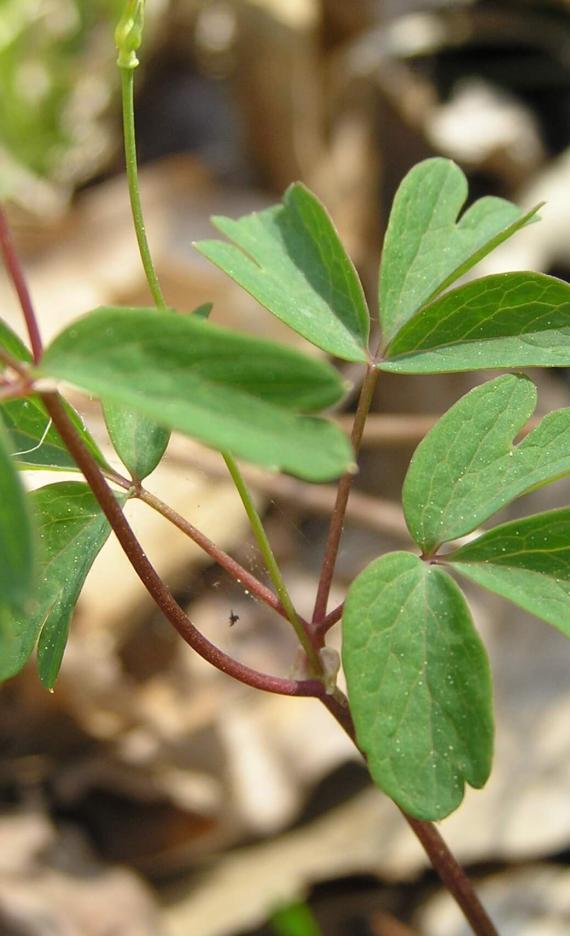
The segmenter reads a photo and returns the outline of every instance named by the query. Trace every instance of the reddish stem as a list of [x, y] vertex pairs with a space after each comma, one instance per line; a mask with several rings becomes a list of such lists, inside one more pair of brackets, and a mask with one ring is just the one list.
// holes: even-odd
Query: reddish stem
[[419, 820], [401, 811], [408, 824], [420, 842], [443, 883], [465, 915], [476, 936], [499, 936], [498, 932], [479, 899], [470, 881], [462, 867], [458, 863], [437, 829], [432, 823]]
[[27, 364], [17, 359], [4, 348], [0, 346], [0, 361], [7, 367], [8, 367], [20, 376], [23, 381], [31, 382], [30, 379], [29, 368]]
[[339, 605], [325, 617], [319, 626], [319, 634], [323, 636], [342, 618], [344, 609], [344, 602]]
[[[155, 495], [141, 487], [134, 495], [163, 516], [193, 541], [221, 567], [225, 569], [233, 578], [249, 592], [274, 610], [287, 620], [287, 615], [275, 593], [213, 542], [209, 538], [175, 510]], [[308, 630], [309, 626], [303, 619], [299, 618], [304, 627]]]
[[[323, 635], [322, 626], [325, 616], [341, 538], [348, 500], [354, 476], [353, 471], [344, 475], [339, 482], [336, 499], [331, 518], [313, 615], [313, 633], [318, 639], [319, 646], [323, 646]], [[365, 425], [379, 375], [377, 368], [371, 362], [368, 366], [365, 379], [364, 379], [350, 439], [356, 456], [359, 450]]]
[[[402, 815], [420, 842], [439, 877], [458, 905], [477, 936], [500, 936], [480, 901], [469, 878], [448, 847], [433, 823], [415, 818], [400, 809]], [[358, 748], [355, 730], [347, 701], [337, 692], [336, 697], [328, 696], [320, 699], [354, 744]]]
[[63, 441], [86, 479], [132, 566], [156, 604], [186, 642], [201, 656], [218, 669], [243, 683], [269, 692], [294, 696], [322, 696], [325, 690], [321, 682], [314, 680], [300, 681], [280, 678], [261, 673], [237, 661], [222, 651], [201, 634], [175, 600], [148, 559], [132, 530], [121, 508], [92, 455], [84, 446], [57, 395], [52, 393], [45, 393], [40, 396]]
[[[213, 542], [201, 531], [169, 505], [143, 487], [124, 477], [114, 470], [105, 470], [104, 476], [131, 494], [131, 496], [142, 501], [170, 522], [195, 543], [246, 590], [286, 619], [286, 614], [274, 592], [260, 581], [232, 557]], [[308, 629], [309, 624], [300, 618], [304, 626]]]
[[5, 214], [0, 206], [0, 247], [6, 267], [17, 294], [24, 317], [29, 336], [34, 362], [38, 364], [42, 353], [42, 343], [38, 325], [26, 280], [22, 270]]

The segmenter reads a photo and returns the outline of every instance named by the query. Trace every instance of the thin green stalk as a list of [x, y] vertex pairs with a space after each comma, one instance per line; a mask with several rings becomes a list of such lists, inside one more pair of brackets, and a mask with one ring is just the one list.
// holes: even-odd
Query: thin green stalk
[[139, 189], [134, 112], [134, 69], [129, 67], [120, 67], [122, 95], [123, 129], [126, 169], [130, 201], [134, 224], [140, 255], [148, 285], [155, 303], [158, 308], [163, 310], [167, 307], [153, 262], [146, 234]]
[[256, 509], [250, 492], [233, 457], [226, 453], [222, 453], [224, 460], [244, 506], [254, 535], [268, 571], [282, 606], [306, 654], [314, 675], [321, 675], [323, 671], [322, 663], [319, 655], [311, 641], [297, 614], [287, 589], [260, 517]]

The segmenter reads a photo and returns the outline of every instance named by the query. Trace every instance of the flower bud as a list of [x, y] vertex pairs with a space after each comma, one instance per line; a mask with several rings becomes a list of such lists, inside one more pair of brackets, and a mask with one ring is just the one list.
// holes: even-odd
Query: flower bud
[[115, 42], [118, 52], [117, 64], [120, 68], [133, 69], [137, 67], [139, 63], [136, 53], [141, 44], [144, 22], [144, 0], [127, 0], [126, 8], [115, 30]]

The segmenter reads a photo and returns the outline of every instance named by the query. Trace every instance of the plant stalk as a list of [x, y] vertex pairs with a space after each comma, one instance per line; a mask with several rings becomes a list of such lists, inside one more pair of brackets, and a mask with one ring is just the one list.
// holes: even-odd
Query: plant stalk
[[323, 635], [325, 634], [342, 618], [344, 609], [344, 602], [343, 602], [335, 608], [323, 619], [319, 628], [319, 632]]
[[29, 367], [25, 362], [19, 360], [2, 347], [0, 347], [0, 362], [18, 374], [22, 381], [26, 381], [30, 382]]
[[420, 842], [444, 885], [458, 905], [477, 936], [499, 936], [496, 928], [479, 899], [470, 880], [433, 823], [422, 821], [408, 815], [401, 810], [404, 817]]
[[163, 516], [207, 553], [214, 561], [228, 572], [233, 578], [253, 595], [284, 617], [288, 617], [277, 596], [239, 563], [221, 549], [175, 510], [155, 495], [142, 488], [133, 494]]
[[[347, 472], [341, 479], [338, 485], [336, 499], [331, 518], [312, 619], [314, 635], [318, 641], [319, 646], [323, 646], [323, 637], [322, 624], [326, 616], [327, 606], [339, 549], [347, 506], [354, 475], [352, 472]], [[371, 362], [367, 368], [366, 376], [363, 382], [351, 435], [351, 442], [356, 457], [359, 450], [366, 420], [380, 373]]]
[[52, 393], [44, 393], [40, 396], [62, 439], [84, 476], [136, 573], [159, 608], [186, 642], [202, 657], [218, 669], [247, 685], [273, 693], [296, 696], [322, 696], [325, 690], [318, 680], [300, 681], [280, 678], [261, 673], [232, 658], [217, 647], [201, 634], [175, 600], [148, 559], [96, 462], [79, 437], [58, 396]]
[[30, 341], [33, 359], [36, 364], [40, 361], [43, 348], [39, 329], [26, 279], [16, 252], [11, 232], [9, 228], [4, 210], [0, 207], [0, 249], [10, 278], [15, 289], [24, 318]]
[[223, 453], [224, 460], [244, 506], [247, 515], [255, 538], [284, 611], [296, 634], [309, 662], [313, 675], [320, 676], [324, 673], [320, 657], [296, 612], [258, 512], [250, 492], [233, 457], [227, 453]]
[[[256, 598], [288, 620], [286, 613], [275, 593], [225, 551], [218, 546], [188, 520], [150, 491], [115, 472], [106, 470], [103, 474], [106, 478], [125, 490], [130, 492], [132, 497], [141, 500], [171, 523], [185, 535], [194, 542], [236, 581]], [[308, 623], [302, 617], [298, 616], [303, 628], [309, 628]]]
[[[468, 876], [458, 862], [433, 823], [415, 818], [400, 809], [401, 814], [423, 847], [433, 867], [444, 885], [458, 905], [472, 928], [475, 936], [499, 936], [498, 932], [479, 899]], [[320, 698], [322, 702], [358, 749], [359, 749], [354, 726], [348, 705], [348, 700], [341, 700], [338, 692], [335, 697], [327, 696]]]
[[134, 70], [130, 68], [120, 67], [121, 81], [124, 147], [127, 178], [131, 208], [136, 236], [142, 263], [149, 288], [156, 306], [163, 311], [167, 307], [153, 262], [147, 238], [140, 195], [136, 147], [136, 138], [134, 114]]

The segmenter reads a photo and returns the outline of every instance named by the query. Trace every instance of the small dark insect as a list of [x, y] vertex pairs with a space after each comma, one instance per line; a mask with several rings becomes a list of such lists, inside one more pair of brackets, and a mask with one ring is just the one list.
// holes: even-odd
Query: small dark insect
[[234, 613], [233, 608], [230, 612], [229, 619], [229, 624], [230, 628], [232, 626], [239, 621], [240, 618], [238, 614]]

